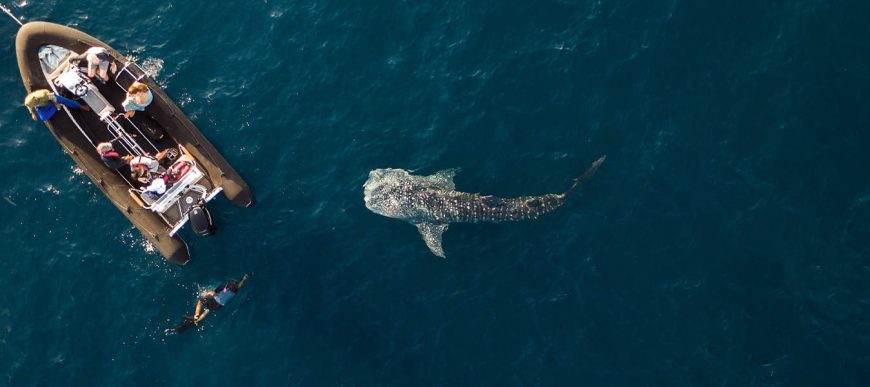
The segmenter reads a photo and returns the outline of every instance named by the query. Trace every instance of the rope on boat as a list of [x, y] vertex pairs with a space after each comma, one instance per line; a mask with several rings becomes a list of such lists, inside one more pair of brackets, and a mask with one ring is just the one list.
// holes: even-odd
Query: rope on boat
[[0, 9], [2, 9], [4, 13], [5, 13], [11, 17], [19, 26], [23, 26], [23, 22], [19, 20], [19, 18], [15, 16], [9, 8], [4, 4], [0, 3]]

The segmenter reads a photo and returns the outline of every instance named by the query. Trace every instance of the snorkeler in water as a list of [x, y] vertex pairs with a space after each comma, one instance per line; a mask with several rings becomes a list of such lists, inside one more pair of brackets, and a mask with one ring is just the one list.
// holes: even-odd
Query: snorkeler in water
[[219, 286], [213, 290], [206, 290], [201, 293], [196, 305], [194, 316], [184, 316], [184, 322], [179, 326], [173, 329], [175, 332], [180, 333], [192, 327], [197, 325], [208, 315], [210, 311], [215, 311], [221, 308], [231, 299], [236, 295], [238, 291], [244, 284], [248, 277], [246, 273], [239, 281], [231, 280]]

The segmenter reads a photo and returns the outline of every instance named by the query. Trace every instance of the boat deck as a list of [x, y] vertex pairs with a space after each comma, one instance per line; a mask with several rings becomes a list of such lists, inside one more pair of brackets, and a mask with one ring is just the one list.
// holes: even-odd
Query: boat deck
[[[176, 222], [189, 208], [188, 201], [203, 202], [199, 185], [210, 191], [204, 201], [221, 192], [231, 203], [241, 207], [249, 207], [253, 202], [253, 195], [246, 182], [196, 126], [154, 80], [147, 76], [141, 80], [151, 90], [154, 99], [145, 112], [137, 113], [129, 122], [124, 117], [106, 120], [106, 117], [117, 117], [128, 86], [139, 76], [144, 75], [144, 71], [134, 64], [130, 74], [126, 74], [119, 85], [112, 79], [106, 84], [96, 84], [92, 86], [104, 99], [92, 99], [87, 103], [96, 107], [92, 112], [66, 109], [43, 123], [70, 157], [109, 200], [167, 260], [182, 265], [190, 261], [190, 250], [182, 238], [175, 233], [182, 222]], [[127, 61], [125, 56], [103, 41], [76, 29], [52, 23], [35, 21], [24, 24], [18, 31], [15, 40], [16, 59], [26, 93], [41, 89], [57, 89], [46, 76], [58, 68], [58, 64], [66, 57], [67, 52], [43, 56], [43, 47], [58, 47], [81, 53], [92, 47], [104, 47], [122, 69]], [[185, 189], [176, 188], [178, 194], [167, 195], [161, 212], [152, 211], [139, 194], [131, 195], [130, 189], [138, 189], [140, 184], [131, 182], [129, 168], [125, 166], [118, 170], [108, 167], [97, 154], [94, 144], [115, 140], [115, 149], [122, 155], [146, 153], [156, 154], [165, 149], [172, 151], [168, 156], [174, 160], [186, 154], [196, 161], [197, 168], [204, 176], [195, 184], [184, 184]], [[80, 82], [65, 85], [77, 95], [83, 95]], [[148, 136], [152, 129], [165, 129], [164, 136]], [[159, 197], [151, 201], [151, 205], [161, 201]], [[42, 65], [50, 62], [49, 71]]]
[[[133, 82], [148, 76], [133, 61], [120, 65], [107, 83], [92, 81], [74, 93], [61, 85], [65, 79], [74, 84], [80, 79], [69, 66], [76, 66], [62, 57], [59, 66], [49, 74], [47, 68], [43, 68], [58, 94], [88, 106], [90, 111], [64, 109], [78, 125], [80, 130], [90, 141], [94, 147], [101, 142], [113, 142], [116, 151], [122, 156], [155, 155], [167, 149], [168, 164], [185, 163], [190, 165], [190, 169], [161, 196], [143, 194], [144, 184], [130, 178], [130, 167], [126, 164], [116, 171], [130, 187], [129, 191], [143, 207], [158, 214], [171, 229], [169, 236], [174, 235], [186, 222], [187, 213], [195, 206], [208, 201], [221, 191], [207, 178], [193, 157], [185, 153], [183, 148], [170, 136], [166, 134], [166, 130], [145, 111], [128, 118], [123, 116], [122, 103], [126, 97], [126, 90]], [[79, 63], [79, 71], [84, 75], [86, 71]]]

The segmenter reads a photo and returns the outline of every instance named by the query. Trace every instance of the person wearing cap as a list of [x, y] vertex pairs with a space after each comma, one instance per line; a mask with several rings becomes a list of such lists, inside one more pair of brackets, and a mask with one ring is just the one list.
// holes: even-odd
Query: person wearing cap
[[[91, 47], [82, 54], [74, 55], [69, 58], [70, 63], [71, 62], [83, 60], [88, 60], [88, 77], [96, 79], [104, 83], [109, 79], [108, 74], [109, 68], [113, 74], [117, 71], [117, 66], [108, 50], [106, 48], [98, 47]], [[98, 74], [100, 78], [95, 78]]]
[[112, 169], [117, 169], [121, 167], [127, 163], [123, 158], [121, 158], [118, 152], [114, 150], [114, 148], [111, 142], [104, 142], [97, 145], [96, 149], [101, 159], [106, 166]]
[[133, 117], [137, 111], [144, 111], [147, 106], [153, 101], [153, 94], [146, 84], [136, 81], [128, 88], [125, 100], [121, 103], [125, 111], [124, 116], [128, 118]]
[[75, 101], [68, 99], [56, 94], [49, 90], [45, 89], [38, 89], [28, 94], [24, 100], [24, 104], [31, 114], [31, 118], [35, 121], [39, 119], [43, 121], [47, 121], [53, 117], [60, 109], [61, 105], [66, 106], [72, 109], [90, 110], [86, 105], [82, 105]]

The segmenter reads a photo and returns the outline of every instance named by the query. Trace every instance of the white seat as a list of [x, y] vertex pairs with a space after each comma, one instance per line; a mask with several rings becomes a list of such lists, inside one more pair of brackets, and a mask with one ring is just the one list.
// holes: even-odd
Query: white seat
[[198, 182], [204, 175], [195, 164], [192, 165], [190, 170], [152, 205], [149, 207], [152, 211], [161, 213], [165, 211], [174, 204], [177, 198], [184, 193], [187, 187]]

